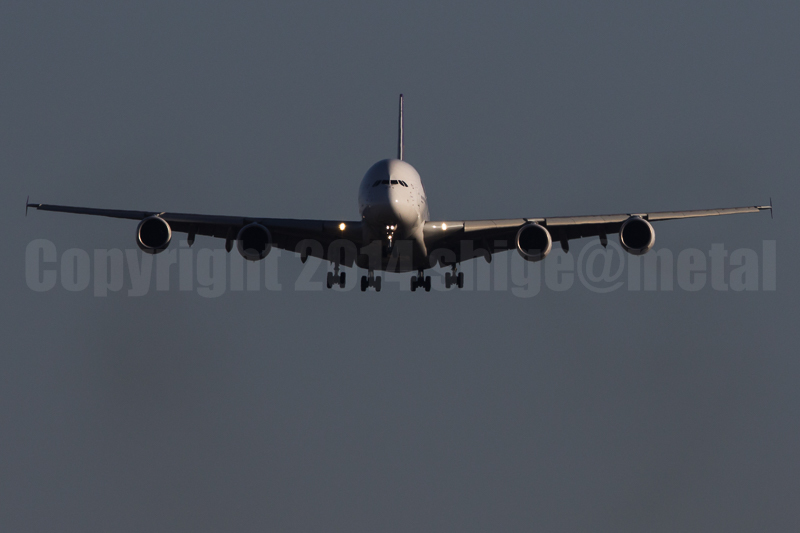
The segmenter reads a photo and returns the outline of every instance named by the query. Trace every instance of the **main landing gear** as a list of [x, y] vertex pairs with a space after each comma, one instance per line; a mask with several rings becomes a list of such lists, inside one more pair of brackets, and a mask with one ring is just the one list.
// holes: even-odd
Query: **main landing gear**
[[[432, 285], [430, 276], [425, 276], [423, 270], [419, 270], [417, 275], [410, 278], [410, 287], [412, 292], [419, 288], [423, 288], [426, 292], [430, 292]], [[373, 287], [378, 293], [381, 289], [383, 279], [379, 276], [375, 276], [374, 271], [369, 270], [367, 275], [361, 277], [361, 291], [365, 293], [368, 288]], [[456, 271], [456, 267], [454, 265], [451, 272], [445, 273], [445, 285], [448, 289], [454, 286], [462, 289], [464, 285], [464, 273]], [[328, 273], [328, 285], [329, 289], [333, 284], [339, 283], [343, 289], [345, 283], [344, 279], [345, 273], [338, 274], [338, 264], [336, 267], [336, 273]]]
[[457, 273], [455, 264], [452, 268], [452, 273], [445, 273], [445, 285], [448, 290], [451, 286], [455, 285], [459, 288], [463, 288], [464, 282], [464, 276], [463, 272]]
[[374, 287], [377, 293], [381, 290], [381, 276], [375, 276], [373, 271], [371, 269], [366, 276], [361, 276], [361, 291], [364, 292], [366, 291], [368, 287]]
[[327, 288], [331, 289], [333, 285], [338, 285], [342, 290], [345, 286], [346, 280], [346, 272], [339, 272], [339, 265], [335, 264], [334, 272], [327, 272]]
[[424, 277], [424, 270], [419, 270], [417, 276], [411, 276], [410, 287], [412, 292], [419, 288], [424, 288], [427, 293], [431, 290], [431, 276]]

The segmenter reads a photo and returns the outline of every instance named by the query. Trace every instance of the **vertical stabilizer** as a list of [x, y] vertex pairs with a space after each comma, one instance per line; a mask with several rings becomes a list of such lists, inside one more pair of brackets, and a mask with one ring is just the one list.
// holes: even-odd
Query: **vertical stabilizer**
[[403, 161], [404, 157], [404, 150], [403, 127], [403, 96], [404, 95], [400, 94], [399, 101], [399, 118], [398, 141], [398, 159]]

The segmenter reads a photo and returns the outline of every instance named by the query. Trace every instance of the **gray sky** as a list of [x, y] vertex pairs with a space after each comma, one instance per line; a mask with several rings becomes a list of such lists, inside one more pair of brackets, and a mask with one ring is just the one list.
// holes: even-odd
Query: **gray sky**
[[[791, 531], [800, 526], [798, 359], [797, 209], [800, 129], [800, 5], [796, 2], [668, 2], [441, 3], [293, 2], [284, 6], [194, 2], [110, 3], [6, 2], [0, 6], [0, 176], [4, 240], [0, 398], [0, 526], [7, 531], [689, 531]], [[656, 248], [709, 250], [712, 243], [761, 251], [763, 239], [777, 241], [777, 291], [617, 291], [600, 295], [580, 285], [524, 299], [504, 290], [413, 293], [386, 282], [381, 293], [292, 290], [303, 266], [290, 252], [279, 257], [281, 291], [228, 292], [215, 299], [176, 289], [131, 298], [125, 289], [104, 298], [60, 287], [37, 294], [25, 284], [25, 249], [33, 239], [50, 239], [59, 250], [133, 247], [135, 223], [51, 213], [22, 214], [22, 201], [115, 208], [299, 218], [357, 218], [357, 183], [370, 164], [395, 153], [396, 97], [406, 94], [406, 156], [424, 178], [434, 219], [454, 219], [616, 213], [776, 203], [775, 220], [764, 214], [659, 223]], [[197, 246], [220, 248], [223, 243], [200, 237]]]

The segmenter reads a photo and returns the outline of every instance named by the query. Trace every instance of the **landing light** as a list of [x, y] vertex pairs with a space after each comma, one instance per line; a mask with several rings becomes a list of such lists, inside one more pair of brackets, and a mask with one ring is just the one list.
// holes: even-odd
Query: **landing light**
[[339, 224], [339, 229], [342, 231], [344, 231], [346, 227], [345, 223], [343, 222]]
[[444, 223], [442, 225], [442, 230], [445, 231], [447, 230], [447, 225], [448, 224]]

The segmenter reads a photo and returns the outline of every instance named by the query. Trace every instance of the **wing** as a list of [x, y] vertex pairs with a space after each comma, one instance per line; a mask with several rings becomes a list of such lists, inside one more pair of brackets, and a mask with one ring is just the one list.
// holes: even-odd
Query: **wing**
[[[294, 252], [303, 240], [309, 239], [320, 243], [322, 247], [312, 246], [307, 248], [308, 255], [327, 260], [327, 250], [331, 243], [340, 239], [346, 239], [360, 246], [363, 236], [361, 221], [289, 219], [225, 216], [130, 210], [114, 210], [42, 204], [25, 204], [29, 207], [41, 210], [101, 216], [122, 219], [139, 220], [156, 215], [168, 222], [173, 232], [187, 233], [192, 243], [196, 234], [226, 239], [226, 247], [229, 251], [241, 227], [254, 222], [263, 225], [269, 229], [273, 239], [272, 245], [282, 249]], [[339, 228], [344, 222], [344, 230]]]
[[[605, 236], [619, 232], [623, 223], [632, 216], [638, 216], [650, 222], [756, 212], [764, 210], [772, 210], [772, 205], [714, 209], [606, 215], [508, 219], [461, 221], [433, 221], [425, 223], [424, 233], [426, 245], [429, 252], [438, 249], [445, 249], [455, 253], [459, 261], [483, 256], [490, 260], [490, 254], [516, 248], [515, 236], [522, 225], [532, 222], [537, 223], [547, 228], [554, 242], [560, 242], [563, 248], [568, 249], [568, 241], [582, 237]], [[465, 248], [463, 242], [471, 244]]]

